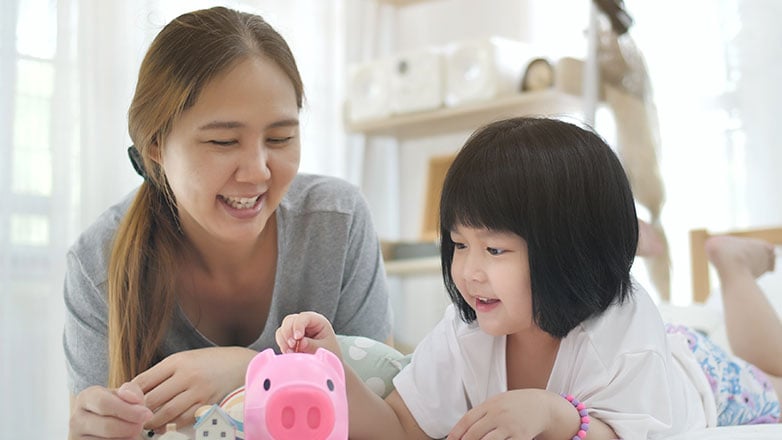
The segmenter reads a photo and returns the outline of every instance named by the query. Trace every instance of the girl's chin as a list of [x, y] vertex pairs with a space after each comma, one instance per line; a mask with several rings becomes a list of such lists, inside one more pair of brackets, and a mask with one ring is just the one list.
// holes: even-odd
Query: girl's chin
[[504, 336], [508, 334], [507, 329], [502, 324], [495, 321], [496, 320], [482, 319], [479, 317], [477, 321], [480, 328], [483, 332], [491, 336]]

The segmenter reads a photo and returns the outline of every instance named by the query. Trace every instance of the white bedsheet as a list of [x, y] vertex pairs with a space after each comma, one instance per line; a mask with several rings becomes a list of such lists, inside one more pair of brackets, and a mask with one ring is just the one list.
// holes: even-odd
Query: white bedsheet
[[766, 424], [762, 425], [729, 426], [704, 429], [700, 431], [677, 435], [669, 438], [666, 440], [782, 440], [782, 424]]
[[[669, 322], [689, 325], [710, 333], [710, 337], [729, 351], [722, 313], [722, 305], [720, 299], [721, 293], [718, 286], [712, 291], [707, 305], [696, 305], [680, 308], [663, 305], [660, 309], [664, 319]], [[782, 424], [731, 426], [705, 429], [697, 432], [679, 435], [671, 437], [667, 440], [782, 440]], [[769, 300], [777, 312], [782, 317], [782, 268], [778, 262], [776, 271], [765, 275], [758, 279], [758, 284], [767, 294]]]

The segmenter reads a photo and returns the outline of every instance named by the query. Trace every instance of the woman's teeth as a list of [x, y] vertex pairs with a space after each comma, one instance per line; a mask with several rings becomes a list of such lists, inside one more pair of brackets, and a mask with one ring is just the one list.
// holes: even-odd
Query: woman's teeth
[[499, 300], [495, 299], [481, 297], [477, 297], [478, 302], [485, 304], [493, 303]]
[[218, 196], [230, 206], [236, 209], [247, 209], [253, 207], [258, 200], [260, 195], [255, 197], [249, 198], [238, 197]]

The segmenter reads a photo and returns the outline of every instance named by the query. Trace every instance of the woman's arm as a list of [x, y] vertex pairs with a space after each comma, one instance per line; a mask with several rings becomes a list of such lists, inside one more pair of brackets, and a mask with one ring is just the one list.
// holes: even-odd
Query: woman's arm
[[172, 354], [154, 366], [135, 377], [131, 382], [139, 387], [145, 397], [145, 404], [154, 411], [154, 415], [146, 424], [155, 429], [161, 429], [169, 423], [175, 423], [179, 426], [190, 426], [195, 419], [194, 412], [203, 405], [210, 405], [221, 401], [227, 394], [243, 385], [248, 364], [258, 352], [242, 347], [211, 347], [202, 349], [188, 350]]
[[70, 414], [68, 440], [88, 439], [92, 440], [98, 439], [135, 440], [142, 438], [144, 424], [152, 417], [152, 413], [144, 404], [144, 395], [138, 387], [127, 382], [117, 390], [112, 390], [99, 386], [93, 386], [84, 390], [77, 395], [70, 394]]
[[63, 344], [69, 381], [73, 389], [82, 390], [92, 385], [108, 383], [108, 312], [106, 301], [105, 283], [96, 283], [94, 278], [90, 274], [100, 270], [86, 264], [76, 251], [68, 251], [66, 258], [66, 271], [64, 281], [63, 298], [65, 306], [65, 320], [63, 330]]

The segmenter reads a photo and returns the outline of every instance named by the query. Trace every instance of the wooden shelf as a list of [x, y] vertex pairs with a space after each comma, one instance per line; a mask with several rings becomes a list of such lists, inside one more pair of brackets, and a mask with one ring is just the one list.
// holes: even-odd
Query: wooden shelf
[[423, 258], [417, 258], [393, 260], [389, 260], [384, 263], [387, 275], [407, 276], [408, 275], [433, 275], [441, 273], [441, 265], [439, 257], [427, 257]]
[[581, 110], [582, 106], [580, 98], [554, 89], [544, 91], [521, 93], [484, 102], [471, 103], [456, 107], [447, 107], [432, 111], [396, 115], [386, 118], [354, 122], [346, 121], [347, 131], [369, 135], [412, 136], [463, 130], [471, 130], [497, 119], [527, 114], [532, 115], [557, 115]]

